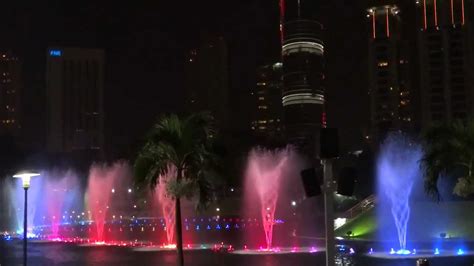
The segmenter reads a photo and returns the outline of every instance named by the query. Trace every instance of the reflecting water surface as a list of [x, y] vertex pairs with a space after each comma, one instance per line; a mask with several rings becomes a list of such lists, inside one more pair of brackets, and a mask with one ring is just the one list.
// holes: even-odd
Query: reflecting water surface
[[[108, 246], [92, 247], [83, 247], [59, 243], [30, 243], [29, 248], [29, 265], [73, 265], [96, 265], [100, 266], [115, 265], [155, 265], [170, 266], [175, 265], [175, 255], [174, 251], [154, 252], [138, 252], [126, 247], [112, 247]], [[238, 255], [226, 253], [216, 253], [209, 250], [201, 250], [199, 251], [185, 251], [185, 257], [186, 265], [198, 266], [219, 265], [235, 266], [239, 265], [250, 266], [317, 265], [325, 265], [324, 253], [271, 255]], [[352, 266], [415, 266], [417, 262], [413, 259], [389, 260], [376, 259], [355, 255], [351, 256], [339, 254], [336, 259], [337, 265]], [[0, 265], [21, 265], [22, 257], [22, 248], [21, 241], [7, 241], [0, 244]], [[444, 266], [448, 265], [465, 266], [474, 265], [474, 257], [457, 257], [455, 258], [441, 258], [431, 261], [431, 266]]]

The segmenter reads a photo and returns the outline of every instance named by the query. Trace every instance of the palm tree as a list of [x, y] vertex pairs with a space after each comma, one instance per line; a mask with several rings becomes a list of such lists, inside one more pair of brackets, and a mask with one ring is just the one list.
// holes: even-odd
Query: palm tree
[[426, 192], [440, 200], [440, 196], [437, 183], [441, 176], [446, 176], [459, 177], [453, 191], [457, 195], [464, 197], [474, 193], [474, 178], [473, 174], [474, 152], [474, 119], [467, 122], [457, 121], [450, 123], [436, 125], [429, 129], [423, 136], [425, 147], [425, 154], [421, 161], [424, 173], [424, 180]]
[[170, 168], [175, 169], [176, 176], [173, 182], [167, 182], [167, 192], [175, 199], [176, 242], [178, 257], [178, 265], [184, 265], [181, 217], [181, 198], [198, 195], [198, 207], [206, 207], [212, 198], [212, 187], [216, 180], [217, 155], [213, 148], [214, 146], [215, 132], [212, 126], [213, 117], [206, 113], [199, 113], [182, 118], [174, 114], [162, 117], [153, 127], [136, 159], [134, 166], [135, 178], [139, 186], [149, 185], [153, 190], [159, 181], [159, 176], [167, 173]]

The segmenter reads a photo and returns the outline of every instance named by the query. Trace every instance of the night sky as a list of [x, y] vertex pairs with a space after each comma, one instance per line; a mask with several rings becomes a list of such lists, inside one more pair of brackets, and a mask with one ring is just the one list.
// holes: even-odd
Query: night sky
[[[278, 28], [278, 0], [140, 1], [45, 1], [37, 0], [28, 5], [11, 1], [2, 4], [2, 14], [0, 18], [0, 48], [12, 50], [22, 58], [24, 63], [26, 128], [40, 128], [44, 118], [44, 80], [46, 47], [56, 45], [103, 48], [106, 52], [105, 108], [106, 112], [106, 141], [112, 150], [125, 157], [135, 150], [143, 134], [157, 116], [163, 112], [179, 112], [183, 106], [183, 66], [186, 51], [197, 46], [201, 33], [209, 33], [225, 37], [229, 46], [231, 102], [236, 123], [245, 130], [251, 107], [247, 103], [248, 93], [255, 83], [255, 70], [258, 65], [279, 61], [280, 48]], [[364, 1], [342, 0], [321, 0], [321, 8], [317, 11], [326, 27], [327, 95], [328, 125], [341, 128], [342, 144], [351, 146], [359, 141], [361, 128], [366, 128], [368, 123], [367, 66], [367, 32]], [[123, 148], [114, 150], [117, 145]]]

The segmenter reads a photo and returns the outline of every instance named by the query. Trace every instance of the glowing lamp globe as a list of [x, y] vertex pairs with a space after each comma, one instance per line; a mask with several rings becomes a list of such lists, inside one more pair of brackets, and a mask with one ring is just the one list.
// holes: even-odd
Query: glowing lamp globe
[[31, 177], [39, 176], [40, 175], [39, 173], [29, 172], [19, 172], [12, 177], [14, 178], [18, 178], [22, 180], [22, 183], [24, 188], [28, 188], [30, 187], [30, 183]]

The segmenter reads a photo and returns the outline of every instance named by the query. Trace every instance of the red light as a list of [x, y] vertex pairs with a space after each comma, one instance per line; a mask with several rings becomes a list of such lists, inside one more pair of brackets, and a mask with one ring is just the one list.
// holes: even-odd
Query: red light
[[434, 0], [434, 14], [435, 26], [438, 26], [437, 9], [437, 2], [438, 1]]
[[426, 0], [423, 0], [423, 7], [424, 23], [424, 28], [426, 31], [427, 27], [427, 21], [426, 6]]
[[374, 40], [376, 37], [376, 25], [375, 10], [372, 15], [372, 19], [373, 35]]
[[464, 4], [464, 0], [462, 0], [462, 25], [466, 24], [465, 23], [465, 7], [464, 9], [465, 5]]
[[453, 25], [455, 24], [454, 15], [454, 9], [453, 0], [450, 1], [451, 13], [451, 20]]

